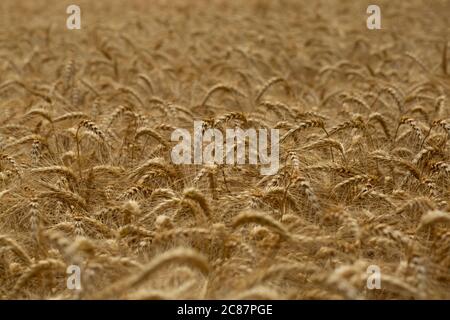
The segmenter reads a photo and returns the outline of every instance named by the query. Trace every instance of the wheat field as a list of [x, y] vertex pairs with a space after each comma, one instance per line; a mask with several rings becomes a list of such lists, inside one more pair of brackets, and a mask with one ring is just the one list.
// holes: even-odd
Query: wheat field
[[[382, 13], [382, 30], [367, 30], [367, 1], [225, 1], [159, 1], [45, 1], [1, 0], [0, 13], [0, 299], [450, 299], [450, 138], [449, 1], [377, 1]], [[196, 119], [222, 131], [228, 128], [275, 128], [280, 130], [280, 167], [276, 175], [262, 176], [258, 165], [175, 165], [171, 160], [171, 133], [177, 128], [191, 129]], [[72, 3], [81, 6], [81, 30], [66, 29], [66, 7]], [[71, 290], [67, 285], [69, 265], [81, 269], [81, 290]], [[381, 273], [381, 288], [370, 290], [367, 285], [369, 266], [377, 266]]]

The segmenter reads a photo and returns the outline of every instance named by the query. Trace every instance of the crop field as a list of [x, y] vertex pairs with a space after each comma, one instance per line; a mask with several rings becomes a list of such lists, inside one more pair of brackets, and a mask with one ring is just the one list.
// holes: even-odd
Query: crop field
[[[450, 299], [450, 1], [376, 1], [381, 9], [381, 29], [367, 29], [369, 1], [161, 0], [36, 1], [0, 0], [0, 299]], [[279, 147], [278, 170], [266, 176], [262, 172], [263, 162], [249, 164], [250, 151], [243, 164], [211, 163], [178, 164], [173, 161], [174, 133], [179, 128], [192, 134], [195, 121], [202, 121], [203, 134], [209, 128], [224, 135], [228, 128], [279, 130], [279, 140], [270, 140], [270, 145]], [[67, 7], [73, 3], [81, 7], [81, 30], [71, 30], [66, 27]]]

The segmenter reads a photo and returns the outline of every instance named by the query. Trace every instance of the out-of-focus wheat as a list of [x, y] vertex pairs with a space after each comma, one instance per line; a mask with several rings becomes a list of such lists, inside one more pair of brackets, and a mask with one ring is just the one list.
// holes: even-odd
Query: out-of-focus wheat
[[[34, 1], [2, 0], [0, 27], [0, 299], [42, 299], [173, 299], [450, 299], [450, 150], [450, 130], [447, 14], [450, 10], [446, 1], [378, 2], [382, 9], [383, 30], [365, 30], [364, 2], [321, 1], [207, 1], [152, 1], [151, 5], [139, 0], [77, 1], [83, 10], [81, 31], [65, 30], [66, 11], [57, 0]], [[272, 176], [261, 176], [258, 165], [174, 165], [171, 160], [171, 132], [177, 128], [192, 130], [194, 120], [204, 120], [205, 129], [280, 129], [280, 170]], [[367, 266], [380, 266], [382, 291], [366, 289]], [[67, 289], [67, 266], [80, 266], [82, 290]]]

